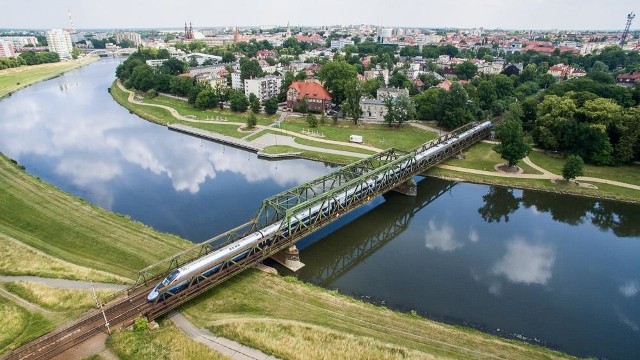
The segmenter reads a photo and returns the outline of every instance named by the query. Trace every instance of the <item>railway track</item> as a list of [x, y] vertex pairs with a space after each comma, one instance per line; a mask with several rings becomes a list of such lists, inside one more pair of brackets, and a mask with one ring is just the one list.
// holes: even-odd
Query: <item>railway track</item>
[[154, 304], [148, 302], [146, 296], [151, 287], [142, 286], [126, 297], [117, 299], [105, 305], [103, 309], [105, 313], [98, 309], [93, 309], [77, 320], [61, 328], [39, 338], [15, 350], [8, 355], [4, 360], [26, 360], [49, 359], [67, 350], [100, 333], [107, 333], [108, 329], [105, 323], [105, 316], [111, 330], [130, 326], [136, 318], [147, 312]]

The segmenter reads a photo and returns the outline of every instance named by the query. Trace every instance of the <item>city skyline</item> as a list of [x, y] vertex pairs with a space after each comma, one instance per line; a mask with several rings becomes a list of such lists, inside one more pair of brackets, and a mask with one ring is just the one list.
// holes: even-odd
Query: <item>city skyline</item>
[[[363, 3], [350, 0], [325, 0], [317, 9], [305, 2], [286, 0], [279, 0], [255, 3], [249, 0], [237, 0], [232, 2], [197, 0], [187, 3], [176, 0], [153, 1], [147, 0], [132, 1], [114, 0], [108, 2], [65, 0], [53, 2], [46, 0], [34, 0], [27, 2], [12, 3], [7, 10], [13, 15], [3, 20], [3, 28], [30, 29], [69, 28], [70, 24], [67, 11], [71, 11], [75, 29], [103, 28], [107, 29], [130, 28], [179, 28], [186, 21], [198, 28], [225, 26], [296, 25], [308, 26], [366, 24], [394, 27], [432, 27], [506, 29], [529, 29], [550, 30], [555, 29], [578, 30], [623, 30], [627, 13], [638, 11], [638, 1], [624, 0], [612, 2], [597, 0], [531, 0], [527, 2], [512, 0], [460, 0], [453, 6], [444, 2], [409, 0], [399, 0], [390, 5], [389, 1], [373, 0]], [[633, 23], [631, 31], [639, 29], [638, 23]]]

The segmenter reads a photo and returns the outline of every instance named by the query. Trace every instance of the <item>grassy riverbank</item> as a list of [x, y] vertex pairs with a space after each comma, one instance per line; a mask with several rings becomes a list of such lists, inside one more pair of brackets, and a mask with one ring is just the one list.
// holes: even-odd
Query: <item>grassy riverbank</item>
[[58, 76], [63, 73], [98, 60], [98, 56], [88, 56], [76, 60], [54, 63], [29, 66], [23, 66], [16, 68], [12, 68], [0, 70], [0, 99], [20, 89], [41, 81], [43, 81]]
[[[486, 357], [490, 354], [500, 354], [510, 358], [562, 357], [562, 355], [545, 349], [435, 322], [397, 313], [289, 279], [251, 271], [200, 297], [185, 307], [185, 311], [195, 322], [223, 335], [232, 337], [267, 352], [280, 354], [278, 348], [290, 350], [280, 355], [284, 358], [316, 358], [337, 353], [328, 352], [328, 343], [346, 354], [370, 354], [370, 358], [388, 354], [404, 354], [419, 358], [435, 356], [460, 357]], [[23, 242], [12, 254], [27, 263], [28, 250], [41, 255], [43, 260], [51, 256], [65, 260], [61, 264], [75, 265], [80, 269], [92, 268], [129, 277], [143, 266], [189, 245], [186, 241], [153, 230], [143, 225], [92, 206], [27, 174], [4, 156], [0, 156], [0, 232], [6, 241]], [[0, 300], [0, 316], [11, 321], [12, 326], [0, 328], [0, 353], [17, 346], [51, 329], [58, 322], [11, 301]], [[74, 302], [88, 304], [86, 294], [82, 295], [21, 284], [9, 285], [9, 290], [32, 304], [52, 311], [65, 309], [75, 313]], [[166, 338], [165, 332], [138, 335], [126, 333], [112, 337], [111, 346], [125, 358], [140, 358], [135, 354], [153, 354], [157, 346], [148, 345]], [[175, 349], [194, 345], [193, 340], [181, 337]], [[65, 274], [49, 269], [57, 277]], [[80, 272], [71, 277], [82, 276]], [[21, 246], [26, 253], [21, 255]], [[291, 334], [284, 338], [280, 334]], [[273, 338], [263, 335], [272, 334]]]

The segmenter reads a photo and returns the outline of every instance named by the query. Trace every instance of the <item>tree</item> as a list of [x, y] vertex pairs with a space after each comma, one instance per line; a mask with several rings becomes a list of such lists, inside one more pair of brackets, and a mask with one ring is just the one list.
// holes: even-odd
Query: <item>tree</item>
[[412, 84], [408, 77], [407, 76], [404, 72], [397, 71], [392, 74], [392, 75], [389, 79], [389, 87], [405, 88], [409, 88]]
[[254, 93], [250, 93], [249, 96], [249, 98], [250, 108], [253, 113], [259, 113], [261, 108], [259, 99], [257, 97]]
[[160, 70], [168, 74], [173, 75], [178, 75], [184, 73], [186, 70], [186, 66], [184, 62], [175, 58], [170, 58], [163, 62], [161, 68], [160, 66]]
[[191, 57], [189, 61], [189, 67], [198, 67], [199, 64], [198, 63], [197, 59], [195, 57]]
[[439, 88], [434, 87], [427, 90], [413, 97], [413, 99], [416, 105], [417, 119], [429, 121], [430, 120], [435, 120], [438, 115], [438, 107], [441, 99], [444, 94], [444, 90]]
[[257, 120], [256, 115], [252, 112], [248, 115], [247, 119], [246, 126], [248, 129], [254, 129], [257, 124]]
[[357, 79], [353, 79], [347, 83], [345, 90], [345, 100], [342, 104], [342, 109], [346, 116], [351, 117], [356, 125], [357, 125], [359, 119], [362, 115], [362, 110], [360, 106], [360, 101], [362, 96], [363, 88], [361, 83]]
[[75, 47], [73, 47], [72, 52], [71, 54], [73, 59], [77, 59], [81, 53], [81, 50], [79, 48]]
[[260, 65], [258, 61], [254, 59], [248, 61], [245, 57], [240, 60], [240, 66], [241, 80], [243, 81], [246, 79], [256, 78], [260, 77], [264, 74]]
[[246, 96], [241, 91], [233, 90], [229, 93], [229, 98], [230, 106], [231, 110], [235, 112], [245, 112], [249, 106], [249, 102]]
[[383, 117], [390, 127], [393, 122], [396, 122], [398, 127], [404, 122], [416, 117], [416, 110], [414, 102], [408, 95], [403, 93], [394, 98], [390, 96], [385, 96], [383, 101], [387, 109], [387, 114]]
[[507, 161], [507, 165], [510, 167], [516, 166], [519, 160], [527, 156], [532, 147], [524, 140], [524, 132], [521, 124], [519, 121], [510, 119], [498, 126], [496, 130], [500, 143], [494, 146], [494, 150], [501, 155], [501, 158]]
[[271, 97], [265, 101], [264, 106], [265, 113], [269, 115], [273, 115], [277, 113], [278, 107], [278, 102], [276, 98], [277, 97]]
[[318, 71], [318, 77], [322, 80], [325, 87], [332, 93], [333, 99], [337, 104], [341, 104], [346, 99], [346, 87], [349, 81], [357, 79], [357, 71], [355, 67], [343, 60], [339, 60], [335, 61], [330, 61], [324, 64]]
[[314, 128], [318, 126], [318, 121], [315, 115], [311, 114], [308, 114], [306, 119], [308, 124], [311, 128]]
[[564, 179], [568, 181], [580, 176], [584, 175], [584, 163], [582, 158], [578, 155], [570, 155], [567, 159], [562, 169], [562, 174]]
[[478, 70], [478, 67], [474, 64], [470, 62], [466, 61], [457, 65], [455, 68], [456, 75], [457, 75], [459, 79], [466, 80], [473, 78], [476, 74]]
[[441, 97], [440, 106], [438, 113], [438, 121], [439, 125], [448, 129], [453, 129], [474, 121], [474, 116], [469, 107], [470, 101], [468, 94], [464, 87], [456, 81], [451, 87], [449, 91], [445, 92]]

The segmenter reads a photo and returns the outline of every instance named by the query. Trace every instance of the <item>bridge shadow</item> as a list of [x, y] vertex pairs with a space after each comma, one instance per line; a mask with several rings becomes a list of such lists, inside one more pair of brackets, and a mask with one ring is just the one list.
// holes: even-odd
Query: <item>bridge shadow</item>
[[457, 185], [457, 183], [433, 178], [424, 178], [418, 182], [418, 193], [416, 197], [411, 197], [391, 192], [373, 201], [379, 203], [370, 208], [359, 211], [321, 232], [311, 240], [303, 239], [298, 244], [304, 244], [301, 253], [301, 261], [307, 265], [297, 273], [300, 278], [315, 284], [323, 286], [331, 283], [376, 252], [407, 229], [414, 216], [421, 210]]

